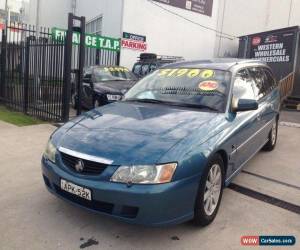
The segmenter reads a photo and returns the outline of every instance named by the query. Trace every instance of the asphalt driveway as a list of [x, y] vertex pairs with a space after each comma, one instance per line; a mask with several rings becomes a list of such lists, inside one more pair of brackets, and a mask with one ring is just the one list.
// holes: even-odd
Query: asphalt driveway
[[126, 224], [113, 219], [86, 211], [68, 204], [56, 198], [47, 191], [42, 180], [40, 168], [40, 159], [45, 145], [50, 134], [56, 127], [46, 124], [19, 128], [0, 121], [0, 202], [1, 206], [0, 221], [0, 249], [127, 249], [242, 249], [239, 238], [244, 235], [294, 235], [298, 241], [295, 246], [289, 249], [300, 249], [300, 167], [299, 163], [300, 155], [300, 128], [290, 126], [286, 124], [279, 127], [279, 138], [276, 150], [270, 153], [261, 152], [249, 162], [242, 173], [235, 179], [232, 187], [225, 190], [219, 213], [213, 224], [205, 228], [196, 228], [190, 223], [164, 228], [150, 228]]

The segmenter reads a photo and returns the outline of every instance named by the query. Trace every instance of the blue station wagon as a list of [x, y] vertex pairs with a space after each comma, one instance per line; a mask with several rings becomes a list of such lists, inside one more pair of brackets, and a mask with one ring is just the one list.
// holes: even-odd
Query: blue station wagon
[[205, 226], [213, 221], [220, 205], [223, 189], [250, 159], [261, 149], [270, 151], [276, 146], [280, 103], [279, 89], [270, 68], [263, 62], [251, 60], [225, 59], [183, 62], [166, 65], [142, 79], [127, 92], [122, 100], [92, 110], [65, 124], [54, 132], [51, 136], [42, 159], [42, 171], [45, 184], [49, 191], [59, 197], [76, 205], [132, 223], [160, 226], [174, 224], [192, 220], [198, 225]]

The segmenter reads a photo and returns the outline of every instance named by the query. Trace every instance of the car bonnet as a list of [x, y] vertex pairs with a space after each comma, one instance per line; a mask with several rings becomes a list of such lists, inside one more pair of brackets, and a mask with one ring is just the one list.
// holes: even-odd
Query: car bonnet
[[198, 130], [203, 124], [207, 123], [214, 118], [218, 114], [207, 112], [200, 112], [196, 110], [190, 110], [154, 104], [140, 104], [134, 103], [120, 102], [105, 106], [89, 112], [76, 124], [64, 133], [59, 143], [60, 146], [79, 152], [112, 160], [114, 165], [135, 164], [151, 164], [155, 163], [173, 146], [178, 142], [192, 133]]

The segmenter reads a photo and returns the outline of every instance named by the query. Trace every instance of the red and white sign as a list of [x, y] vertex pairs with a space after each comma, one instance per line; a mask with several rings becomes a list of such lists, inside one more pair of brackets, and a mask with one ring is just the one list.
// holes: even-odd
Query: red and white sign
[[4, 23], [0, 23], [0, 30], [4, 30], [5, 28], [5, 24]]
[[129, 39], [122, 39], [121, 44], [122, 48], [132, 49], [135, 50], [146, 51], [147, 49], [147, 43], [142, 41], [133, 40]]
[[259, 45], [261, 42], [261, 37], [256, 36], [258, 37], [253, 37], [252, 40], [252, 45], [255, 46]]

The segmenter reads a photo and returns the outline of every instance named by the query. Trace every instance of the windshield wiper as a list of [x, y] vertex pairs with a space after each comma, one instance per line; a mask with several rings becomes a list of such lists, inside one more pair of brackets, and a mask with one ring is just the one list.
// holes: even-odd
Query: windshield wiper
[[175, 102], [174, 102], [170, 102], [171, 105], [179, 106], [184, 107], [188, 107], [202, 109], [208, 109], [214, 111], [219, 112], [219, 110], [215, 108], [205, 105], [197, 104], [179, 103]]
[[184, 107], [196, 108], [201, 109], [208, 109], [214, 111], [219, 112], [219, 110], [215, 108], [209, 106], [198, 104], [192, 104], [176, 102], [164, 101], [155, 99], [141, 98], [143, 99], [135, 98], [131, 98], [123, 100], [126, 101], [132, 101], [148, 103], [154, 103], [170, 105]]
[[125, 99], [125, 101], [133, 101], [137, 102], [152, 103], [169, 103], [167, 102], [155, 99], [145, 98], [127, 98], [129, 99]]

